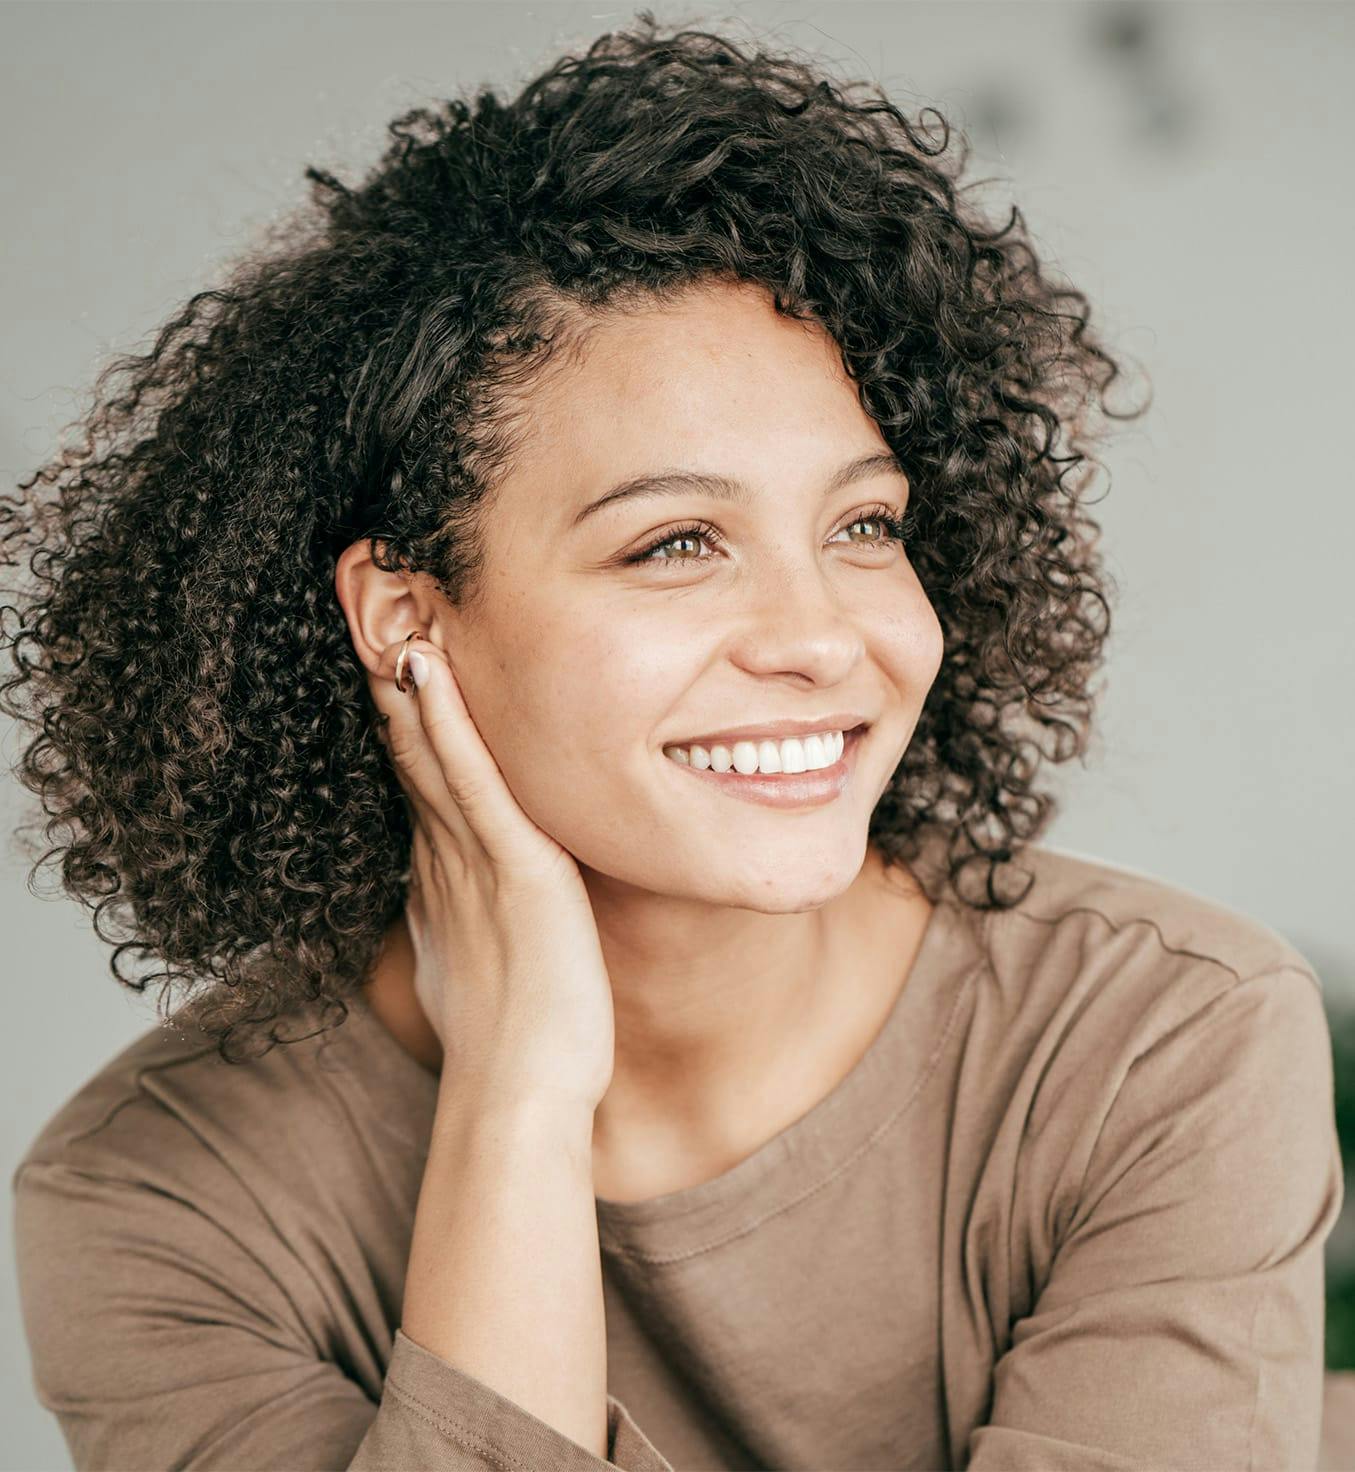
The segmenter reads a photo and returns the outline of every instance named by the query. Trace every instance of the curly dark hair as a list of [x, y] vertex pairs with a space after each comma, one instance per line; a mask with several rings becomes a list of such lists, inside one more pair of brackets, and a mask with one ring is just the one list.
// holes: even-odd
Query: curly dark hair
[[[270, 1024], [306, 1003], [342, 1022], [404, 900], [413, 833], [333, 582], [338, 556], [367, 537], [379, 568], [428, 572], [453, 605], [477, 599], [494, 481], [513, 453], [518, 392], [557, 350], [576, 351], [603, 310], [670, 297], [703, 278], [762, 284], [781, 313], [822, 325], [912, 484], [910, 559], [944, 629], [944, 660], [905, 755], [871, 818], [870, 837], [890, 862], [914, 858], [926, 824], [946, 828], [951, 879], [975, 861], [986, 868], [967, 904], [1006, 908], [997, 872], [1046, 827], [1056, 803], [1034, 785], [1042, 761], [1063, 762], [1085, 751], [1109, 607], [1094, 522], [1078, 506], [1089, 414], [1120, 368], [1088, 332], [1087, 297], [1043, 272], [1016, 208], [999, 230], [959, 197], [969, 146], [946, 161], [952, 128], [930, 107], [913, 123], [869, 83], [827, 81], [809, 61], [740, 47], [710, 31], [661, 27], [643, 10], [632, 24], [558, 60], [508, 102], [488, 88], [392, 120], [384, 155], [357, 186], [309, 166], [309, 200], [166, 322], [145, 354], [115, 356], [99, 373], [75, 438], [0, 503], [0, 546], [30, 571], [11, 637], [16, 673], [0, 687], [0, 704], [36, 729], [15, 770], [64, 839], [60, 852], [64, 890], [91, 907], [116, 980], [141, 993], [154, 978], [195, 988], [196, 1021], [231, 1062], [291, 1041]], [[165, 970], [137, 980], [118, 970], [127, 949], [155, 957]], [[99, 921], [110, 908], [132, 938], [105, 936]]]

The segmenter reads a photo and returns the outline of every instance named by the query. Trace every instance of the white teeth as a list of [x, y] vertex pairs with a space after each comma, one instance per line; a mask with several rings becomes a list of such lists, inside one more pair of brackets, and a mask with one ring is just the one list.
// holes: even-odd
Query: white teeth
[[737, 741], [730, 746], [716, 745], [709, 749], [699, 745], [688, 747], [669, 746], [664, 748], [665, 755], [678, 762], [702, 770], [709, 769], [722, 773], [734, 770], [742, 774], [798, 773], [819, 770], [837, 763], [845, 747], [844, 732], [814, 733], [804, 739]]
[[737, 741], [732, 748], [733, 763], [735, 771], [741, 774], [751, 774], [760, 770], [764, 772], [780, 771], [781, 767], [778, 747], [771, 741], [760, 743], [749, 741]]

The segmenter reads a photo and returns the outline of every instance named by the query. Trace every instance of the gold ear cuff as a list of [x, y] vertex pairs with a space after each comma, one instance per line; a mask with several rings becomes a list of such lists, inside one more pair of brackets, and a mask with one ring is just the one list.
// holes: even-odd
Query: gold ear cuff
[[397, 689], [402, 693], [413, 693], [415, 687], [411, 684], [407, 686], [403, 681], [410, 641], [415, 638], [420, 636], [420, 631], [416, 630], [408, 634], [403, 642], [395, 664], [394, 682]]

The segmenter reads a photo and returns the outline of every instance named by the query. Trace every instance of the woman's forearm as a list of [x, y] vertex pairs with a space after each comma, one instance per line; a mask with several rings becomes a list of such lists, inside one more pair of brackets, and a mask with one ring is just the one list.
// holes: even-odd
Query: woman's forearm
[[601, 1458], [607, 1455], [606, 1354], [605, 1322], [592, 1167], [593, 1114], [585, 1108], [518, 1091], [443, 1084], [440, 1091], [414, 1222], [400, 1327], [412, 1341], [480, 1380]]

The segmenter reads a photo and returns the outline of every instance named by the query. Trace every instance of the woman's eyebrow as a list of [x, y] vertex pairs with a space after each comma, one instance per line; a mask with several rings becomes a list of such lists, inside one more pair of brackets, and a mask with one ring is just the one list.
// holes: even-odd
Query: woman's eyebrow
[[[753, 498], [752, 487], [739, 479], [715, 474], [681, 470], [670, 470], [643, 474], [623, 480], [576, 513], [570, 526], [576, 526], [593, 513], [624, 499], [694, 493], [706, 494], [746, 506]], [[906, 475], [897, 455], [891, 452], [873, 452], [861, 456], [840, 467], [829, 479], [824, 488], [825, 497], [858, 480], [884, 473]]]

